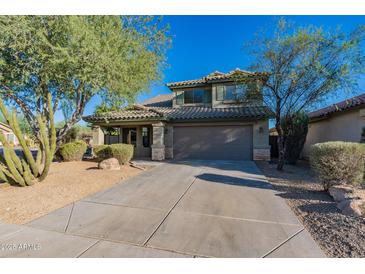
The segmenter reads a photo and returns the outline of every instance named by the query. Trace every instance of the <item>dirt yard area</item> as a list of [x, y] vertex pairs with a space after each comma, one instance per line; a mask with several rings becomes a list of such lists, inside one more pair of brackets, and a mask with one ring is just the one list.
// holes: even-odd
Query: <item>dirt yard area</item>
[[325, 192], [320, 184], [316, 182], [316, 179], [307, 162], [301, 162], [296, 166], [287, 165], [284, 167], [285, 171], [276, 171], [276, 164], [270, 164], [266, 162], [257, 162], [257, 164], [272, 184], [275, 190], [279, 192], [279, 196], [283, 197], [325, 253], [330, 257], [365, 257], [365, 218], [359, 217], [347, 216], [341, 213], [331, 196]]
[[[140, 169], [127, 165], [121, 166], [121, 170], [115, 171], [97, 169], [97, 163], [89, 161], [83, 161], [81, 162], [71, 162], [53, 163], [48, 177], [43, 181], [28, 187], [19, 187], [0, 184], [0, 220], [8, 223], [19, 224], [23, 224], [48, 213], [87, 196], [107, 188], [128, 178], [135, 176], [143, 171]], [[143, 166], [147, 170], [152, 166]]]

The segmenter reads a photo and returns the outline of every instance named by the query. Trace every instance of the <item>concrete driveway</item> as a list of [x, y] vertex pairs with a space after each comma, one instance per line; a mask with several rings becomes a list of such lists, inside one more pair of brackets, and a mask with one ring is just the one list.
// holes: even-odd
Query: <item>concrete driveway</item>
[[[123, 182], [109, 189], [53, 212], [34, 221], [25, 226], [19, 226], [0, 224], [0, 257], [320, 257], [325, 256], [285, 203], [273, 190], [254, 162], [204, 161], [187, 161], [164, 163], [147, 172]], [[18, 243], [26, 244], [19, 248]]]

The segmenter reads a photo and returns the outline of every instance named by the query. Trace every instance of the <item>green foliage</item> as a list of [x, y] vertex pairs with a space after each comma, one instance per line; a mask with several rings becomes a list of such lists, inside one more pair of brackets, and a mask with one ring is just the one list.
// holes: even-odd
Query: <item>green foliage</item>
[[114, 144], [110, 145], [99, 145], [94, 147], [93, 150], [95, 154], [98, 158], [100, 160], [111, 158], [117, 158], [120, 164], [125, 164], [129, 162], [132, 159], [134, 150], [134, 146], [129, 144]]
[[310, 158], [310, 162], [325, 190], [328, 190], [332, 185], [347, 184], [357, 185], [363, 182], [365, 158], [365, 145], [363, 144], [337, 141], [338, 142], [328, 142], [315, 144], [311, 147]]
[[111, 146], [110, 144], [111, 152], [111, 156], [114, 158], [118, 159], [119, 163], [122, 164], [128, 163], [128, 162], [132, 159], [134, 150], [134, 146], [129, 144], [112, 144]]
[[93, 152], [99, 160], [107, 159], [110, 155], [110, 146], [108, 145], [95, 145], [97, 146], [93, 146]]
[[283, 117], [281, 122], [284, 133], [285, 139], [285, 158], [286, 162], [290, 164], [295, 165], [300, 156], [300, 154], [304, 146], [308, 130], [308, 123], [309, 119], [306, 113], [302, 112], [298, 112], [288, 116]]
[[83, 141], [79, 140], [80, 141], [76, 141], [68, 143], [65, 144], [60, 147], [60, 153], [64, 161], [81, 161], [83, 156], [85, 153], [87, 148], [87, 144]]
[[[47, 124], [44, 123], [45, 117], [42, 117], [39, 113], [38, 117], [40, 126], [41, 144], [39, 148], [36, 161], [34, 158], [18, 122], [15, 110], [14, 109], [12, 115], [10, 115], [4, 105], [2, 100], [0, 98], [0, 111], [3, 118], [14, 133], [18, 140], [25, 157], [19, 158], [12, 147], [7, 141], [2, 132], [0, 132], [0, 142], [2, 143], [4, 155], [1, 159], [0, 170], [0, 179], [12, 184], [16, 184], [22, 186], [32, 185], [35, 180], [42, 181], [47, 176], [51, 162], [52, 162], [56, 144], [56, 133], [54, 127], [54, 120], [52, 108], [49, 108], [48, 115], [49, 120]], [[47, 105], [50, 106], [52, 99], [50, 94], [47, 95]]]
[[[99, 95], [104, 99], [104, 104], [113, 105], [134, 101], [138, 93], [149, 89], [152, 82], [161, 79], [162, 70], [165, 66], [165, 53], [170, 44], [171, 40], [168, 34], [168, 26], [164, 25], [160, 17], [146, 16], [0, 16], [0, 95], [7, 103], [15, 105], [24, 112], [24, 116], [35, 133], [39, 132], [37, 114], [40, 113], [47, 118], [47, 110], [43, 109], [47, 93], [51, 93], [53, 98], [52, 104], [53, 111], [62, 110], [66, 118], [66, 123], [57, 135], [57, 144], [61, 143], [62, 139], [69, 129], [80, 120], [86, 105], [94, 95]], [[41, 141], [41, 136], [37, 133], [36, 137]]]
[[350, 32], [344, 32], [339, 28], [326, 30], [322, 27], [308, 25], [299, 27], [283, 18], [267, 32], [257, 33], [256, 39], [248, 43], [248, 47], [254, 60], [251, 69], [267, 73], [262, 76], [263, 84], [263, 102], [272, 109], [275, 114], [275, 124], [278, 134], [278, 144], [279, 154], [278, 169], [282, 170], [284, 162], [285, 137], [281, 123], [282, 118], [296, 112], [305, 111], [330, 97], [334, 97], [345, 91], [350, 92], [356, 89], [359, 76], [364, 73], [365, 65], [364, 47], [363, 46], [365, 30], [365, 25], [360, 26]]

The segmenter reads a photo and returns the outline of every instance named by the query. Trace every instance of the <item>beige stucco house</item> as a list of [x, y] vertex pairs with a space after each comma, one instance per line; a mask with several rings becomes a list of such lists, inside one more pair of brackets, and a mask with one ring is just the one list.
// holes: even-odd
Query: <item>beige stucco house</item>
[[268, 119], [273, 113], [263, 104], [262, 95], [262, 83], [267, 80], [267, 75], [263, 73], [249, 72], [238, 69], [225, 73], [216, 71], [199, 79], [176, 82], [167, 84], [172, 93], [161, 95], [148, 100], [141, 105], [135, 105], [122, 110], [83, 117], [85, 121], [91, 123], [93, 127], [93, 144], [129, 143], [135, 146], [135, 157], [149, 157], [155, 160], [172, 159], [219, 159], [242, 160], [268, 160], [270, 156], [268, 125]]
[[365, 94], [363, 94], [310, 113], [309, 114], [310, 119], [308, 132], [305, 145], [302, 153], [304, 158], [308, 158], [311, 145], [318, 143], [329, 141], [337, 141], [360, 142], [362, 137], [362, 132], [365, 125]]
[[[15, 135], [11, 129], [7, 124], [0, 122], [0, 130], [4, 135], [7, 141], [11, 144], [15, 146], [18, 146], [19, 144], [18, 140]], [[2, 145], [1, 141], [0, 143], [0, 147]]]

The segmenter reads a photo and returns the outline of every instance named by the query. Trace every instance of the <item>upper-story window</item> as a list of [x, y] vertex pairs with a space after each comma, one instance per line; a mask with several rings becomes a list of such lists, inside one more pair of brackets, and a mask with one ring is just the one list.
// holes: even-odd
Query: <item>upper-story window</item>
[[202, 89], [190, 89], [182, 92], [177, 93], [176, 102], [176, 104], [180, 105], [185, 104], [204, 104], [211, 103], [211, 92], [210, 90]]
[[216, 99], [218, 101], [238, 101], [242, 100], [246, 93], [246, 85], [227, 85], [223, 86], [217, 86]]

